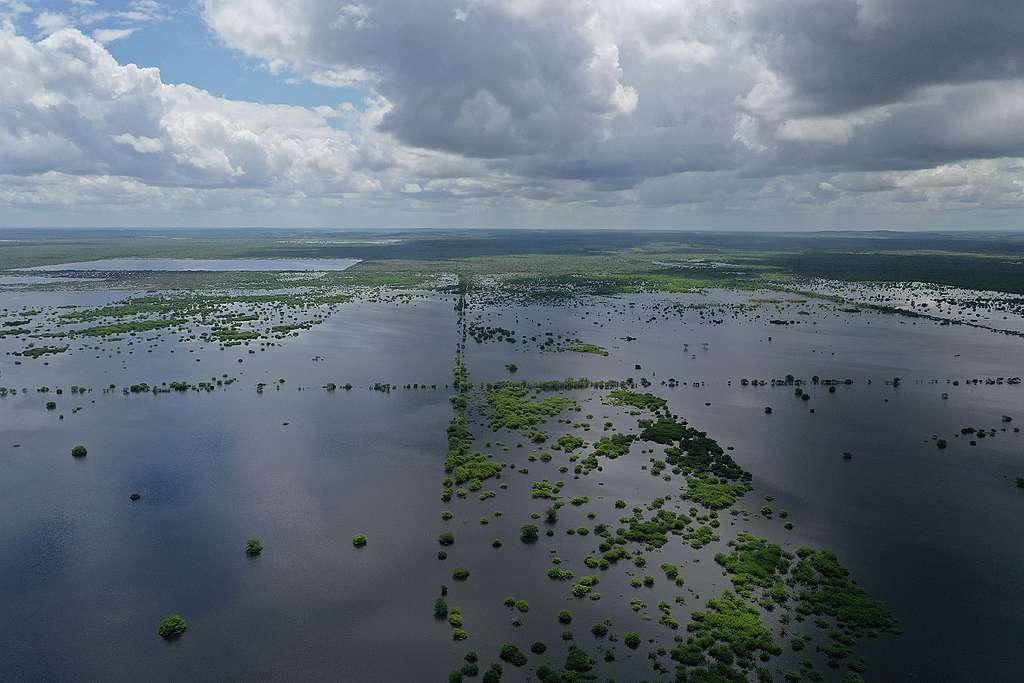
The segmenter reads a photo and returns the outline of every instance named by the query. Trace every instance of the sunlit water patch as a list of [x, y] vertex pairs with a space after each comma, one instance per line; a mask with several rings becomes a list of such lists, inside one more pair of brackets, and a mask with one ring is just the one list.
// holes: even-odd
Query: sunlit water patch
[[345, 270], [358, 263], [360, 259], [198, 259], [149, 258], [112, 258], [89, 261], [39, 266], [23, 269], [29, 271], [48, 271], [52, 272], [71, 271], [239, 271], [243, 272], [286, 271], [338, 271]]

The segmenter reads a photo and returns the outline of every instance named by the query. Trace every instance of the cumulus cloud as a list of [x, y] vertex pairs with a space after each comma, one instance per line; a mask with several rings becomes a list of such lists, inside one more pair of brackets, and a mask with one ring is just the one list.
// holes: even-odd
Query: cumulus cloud
[[375, 128], [386, 108], [310, 108], [260, 104], [219, 98], [192, 86], [164, 84], [157, 69], [118, 64], [103, 46], [74, 29], [64, 29], [36, 42], [4, 31], [0, 45], [0, 125], [0, 173], [25, 175], [53, 172], [70, 175], [125, 176], [156, 186], [265, 188], [326, 194], [379, 189], [388, 181], [388, 173], [399, 165], [412, 170], [418, 162], [415, 155], [395, 148]]
[[[343, 202], [444, 212], [480, 210], [490, 216], [546, 215], [578, 225], [567, 214], [664, 225], [664, 220], [717, 221], [808, 215], [906, 215], [906, 210], [1020, 207], [1024, 144], [1024, 5], [998, 0], [980, 8], [968, 0], [520, 0], [292, 0], [198, 0], [198, 12], [220, 42], [287, 83], [305, 82], [363, 93], [359, 105], [300, 107], [227, 100], [186, 84], [166, 85], [157, 70], [118, 63], [104, 46], [168, 15], [167, 4], [135, 0], [115, 9], [79, 0], [63, 14], [44, 12], [31, 16], [32, 36], [19, 35], [12, 22], [30, 12], [19, 0], [0, 1], [0, 175], [40, 179], [41, 190], [78, 198], [90, 190], [73, 178], [97, 178], [96, 195], [113, 196], [143, 187], [199, 202], [234, 196], [252, 202], [256, 191], [290, 205]], [[17, 196], [34, 197], [20, 182]]]

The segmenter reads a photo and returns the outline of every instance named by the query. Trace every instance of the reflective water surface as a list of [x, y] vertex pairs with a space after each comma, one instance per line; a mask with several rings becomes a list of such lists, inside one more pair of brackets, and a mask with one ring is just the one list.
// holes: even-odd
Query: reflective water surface
[[[573, 601], [545, 575], [551, 547], [568, 558], [594, 547], [593, 539], [565, 536], [523, 547], [516, 530], [543, 506], [529, 498], [530, 481], [559, 476], [554, 463], [527, 462], [513, 435], [493, 435], [474, 427], [498, 458], [530, 469], [530, 475], [504, 474], [509, 490], [488, 503], [471, 496], [447, 505], [439, 500], [452, 361], [458, 336], [452, 299], [435, 294], [408, 304], [358, 302], [344, 306], [325, 323], [259, 354], [168, 338], [149, 345], [112, 342], [33, 360], [5, 354], [25, 348], [25, 339], [0, 338], [0, 384], [19, 391], [0, 399], [0, 617], [0, 680], [444, 680], [468, 649], [479, 649], [485, 665], [502, 642], [546, 641], [550, 654], [531, 663], [562, 662], [566, 647], [553, 612], [572, 608], [577, 642], [591, 647], [590, 625], [610, 615], [619, 631], [664, 632], [629, 609], [625, 566], [601, 573], [602, 601]], [[806, 303], [807, 315], [764, 309], [741, 317], [691, 307], [681, 315], [662, 316], [667, 303], [737, 302], [744, 297], [726, 293], [709, 296], [640, 296], [605, 300], [598, 306], [475, 307], [467, 318], [533, 335], [558, 334], [607, 347], [609, 355], [539, 352], [534, 345], [468, 341], [466, 360], [474, 383], [507, 379], [506, 363], [518, 364], [517, 379], [646, 377], [677, 413], [727, 445], [755, 482], [742, 507], [756, 511], [768, 494], [791, 513], [793, 531], [759, 517], [743, 526], [791, 548], [809, 545], [834, 550], [868, 592], [886, 602], [905, 633], [863, 643], [868, 680], [1011, 680], [1016, 678], [1016, 641], [1024, 628], [1023, 517], [1024, 494], [1013, 481], [1022, 474], [1021, 385], [969, 380], [1013, 376], [1024, 368], [1021, 338], [877, 313], [844, 314], [825, 302]], [[567, 481], [566, 494], [590, 496], [599, 521], [617, 520], [616, 497], [644, 503], [664, 487], [640, 467], [648, 458], [636, 452], [607, 464], [600, 476]], [[729, 586], [712, 558], [737, 529], [724, 522], [721, 541], [696, 554], [676, 541], [651, 558], [680, 564], [692, 590], [678, 620]], [[786, 376], [852, 379], [833, 394], [809, 384], [810, 401], [795, 400], [791, 387], [741, 387], [740, 379]], [[4, 299], [6, 309], [102, 302], [125, 293], [18, 293]], [[226, 374], [238, 381], [209, 392], [123, 395], [119, 388], [137, 382], [208, 381]], [[470, 640], [454, 644], [447, 623], [433, 621], [430, 608], [441, 584], [450, 585], [449, 605], [462, 607]], [[616, 662], [600, 669], [619, 680], [656, 679], [645, 654], [619, 648]], [[592, 412], [626, 432], [636, 421], [601, 405], [593, 391], [572, 392]], [[170, 644], [155, 635], [159, 620], [172, 610], [188, 617], [188, 633]], [[508, 594], [531, 601], [525, 627], [516, 628], [501, 601]], [[436, 560], [437, 534], [448, 528], [457, 534], [447, 562]], [[972, 447], [959, 431], [967, 425], [998, 430]], [[651, 606], [678, 593], [661, 581], [644, 595]], [[584, 511], [565, 508], [558, 526], [585, 525]], [[265, 544], [260, 558], [245, 557], [245, 540], [256, 536]], [[454, 586], [449, 576], [456, 565], [472, 569], [470, 581]], [[785, 671], [804, 656], [787, 651], [774, 666]], [[68, 452], [75, 443], [88, 444], [88, 457], [74, 460]], [[506, 667], [505, 680], [526, 680], [529, 672]], [[353, 383], [352, 391], [324, 391], [326, 382]], [[375, 381], [401, 385], [389, 393], [370, 390]], [[369, 536], [367, 548], [352, 548], [355, 533]], [[476, 520], [497, 509], [504, 513], [485, 526]], [[63, 395], [37, 393], [40, 386], [63, 387]], [[453, 522], [441, 522], [439, 511], [456, 509]], [[70, 385], [92, 387], [92, 393], [70, 394]], [[801, 324], [770, 325], [780, 315]], [[932, 437], [949, 440], [941, 451]]]

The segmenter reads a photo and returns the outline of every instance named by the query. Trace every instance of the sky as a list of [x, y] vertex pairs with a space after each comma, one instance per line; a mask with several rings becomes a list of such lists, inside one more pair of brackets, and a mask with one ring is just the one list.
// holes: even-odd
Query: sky
[[0, 226], [180, 227], [543, 227], [723, 229], [1024, 229], [1024, 3], [1017, 0], [39, 0], [0, 0]]

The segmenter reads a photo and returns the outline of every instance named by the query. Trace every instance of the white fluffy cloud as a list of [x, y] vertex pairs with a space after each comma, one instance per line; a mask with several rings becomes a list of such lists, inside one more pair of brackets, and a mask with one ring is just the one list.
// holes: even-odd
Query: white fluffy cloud
[[382, 102], [362, 111], [350, 107], [320, 108], [268, 105], [219, 98], [192, 86], [164, 84], [157, 69], [118, 64], [103, 46], [74, 29], [63, 29], [35, 42], [7, 31], [0, 35], [0, 174], [29, 175], [52, 172], [74, 176], [116, 176], [130, 178], [156, 187], [221, 188], [260, 188], [279, 193], [301, 192], [317, 196], [376, 191], [400, 179], [390, 177], [399, 169], [410, 171], [434, 161], [452, 166], [446, 155], [406, 149], [395, 145], [375, 128], [387, 107]]
[[427, 3], [411, 0], [199, 0], [201, 16], [220, 41], [283, 80], [358, 89], [366, 95], [363, 104], [312, 108], [228, 100], [185, 84], [165, 84], [156, 70], [116, 62], [104, 45], [166, 15], [161, 3], [137, 0], [116, 13], [79, 1], [65, 15], [47, 11], [31, 17], [34, 35], [19, 35], [10, 18], [30, 13], [21, 1], [0, 0], [0, 173], [10, 181], [0, 200], [10, 206], [93, 204], [168, 206], [286, 208], [360, 207], [359, 221], [376, 214], [412, 224], [443, 223], [447, 215], [507, 224], [559, 223], [742, 226], [772, 217], [777, 226], [878, 224], [880, 216], [925, 225], [943, 212], [996, 211], [1010, 220], [1022, 204], [1024, 136], [1024, 50], [1016, 37], [1024, 26], [1024, 11], [1011, 3], [981, 14], [962, 0], [801, 0], [439, 0]]

